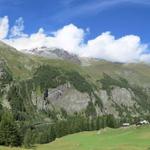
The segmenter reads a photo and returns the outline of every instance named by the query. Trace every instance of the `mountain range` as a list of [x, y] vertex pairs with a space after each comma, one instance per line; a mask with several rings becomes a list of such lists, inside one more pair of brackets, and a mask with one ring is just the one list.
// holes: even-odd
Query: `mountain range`
[[[132, 117], [136, 117], [149, 114], [150, 108], [150, 64], [140, 63], [130, 63], [126, 64], [122, 63], [105, 61], [92, 58], [81, 58], [64, 50], [56, 48], [51, 48], [43, 47], [30, 50], [25, 50], [19, 51], [12, 47], [0, 41], [0, 103], [4, 109], [6, 108], [12, 111], [16, 119], [23, 120], [30, 120], [35, 121], [39, 120], [50, 121], [56, 118], [62, 118], [65, 111], [68, 114], [81, 113], [92, 117], [96, 115], [99, 116], [107, 114], [111, 114], [118, 118], [122, 117], [127, 118]], [[52, 114], [55, 114], [55, 118]]]

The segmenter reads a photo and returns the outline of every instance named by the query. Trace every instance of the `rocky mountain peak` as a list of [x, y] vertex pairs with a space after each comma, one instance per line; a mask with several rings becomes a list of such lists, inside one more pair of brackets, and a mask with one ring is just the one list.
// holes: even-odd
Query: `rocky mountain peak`
[[41, 47], [39, 47], [31, 49], [27, 49], [23, 50], [23, 52], [28, 53], [34, 55], [36, 55], [44, 57], [51, 59], [61, 59], [73, 62], [73, 63], [80, 64], [81, 62], [78, 56], [74, 54], [72, 54], [63, 49], [55, 48], [50, 48], [43, 46]]

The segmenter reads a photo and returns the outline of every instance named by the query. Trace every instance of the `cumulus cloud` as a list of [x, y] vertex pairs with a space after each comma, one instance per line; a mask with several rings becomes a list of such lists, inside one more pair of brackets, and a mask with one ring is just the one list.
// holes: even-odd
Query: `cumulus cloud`
[[24, 21], [22, 17], [20, 17], [16, 20], [15, 24], [10, 30], [11, 34], [10, 32], [10, 37], [25, 37], [28, 35], [23, 33], [24, 29]]
[[2, 18], [0, 18], [0, 39], [2, 39], [6, 38], [8, 33], [9, 27], [9, 21], [7, 16], [6, 16]]
[[150, 63], [150, 54], [142, 54], [140, 58], [140, 61], [145, 62], [146, 62]]
[[29, 49], [29, 50], [38, 47], [46, 46], [47, 47], [55, 47], [64, 49], [68, 51], [69, 52], [77, 54], [80, 56], [86, 57], [90, 57], [108, 60], [110, 61], [125, 62], [140, 62], [138, 61], [150, 62], [150, 53], [146, 53], [148, 49], [148, 44], [143, 44], [141, 41], [140, 37], [135, 35], [127, 35], [117, 39], [110, 33], [112, 32], [105, 32], [101, 34], [97, 37], [86, 42], [84, 40], [87, 33], [89, 34], [90, 30], [82, 29], [72, 24], [67, 25], [60, 29], [56, 31], [51, 33], [51, 35], [47, 35], [42, 27], [37, 32], [30, 35], [25, 34], [23, 31], [24, 30], [23, 19], [19, 18], [11, 29], [11, 35], [9, 38], [5, 38], [3, 41], [18, 49], [18, 50]]
[[129, 62], [138, 61], [140, 58], [142, 54], [148, 47], [148, 45], [144, 44], [141, 43], [140, 37], [133, 35], [128, 35], [115, 40], [115, 38], [110, 32], [106, 32], [104, 33], [103, 33], [96, 38], [92, 40], [89, 40], [87, 44], [81, 49], [83, 49], [81, 54], [82, 56], [98, 58], [114, 61], [123, 62]]
[[69, 51], [69, 52], [76, 53], [80, 46], [84, 38], [84, 30], [77, 28], [75, 25], [71, 24], [66, 26], [65, 25], [62, 29], [56, 30], [58, 31], [53, 32], [51, 36], [46, 35], [43, 28], [40, 28], [38, 32], [27, 36], [22, 36], [22, 34], [24, 35], [23, 31], [20, 36], [15, 37], [7, 39], [4, 41], [6, 42], [12, 46], [18, 49], [18, 50], [27, 49], [32, 49], [38, 47], [46, 46], [47, 47], [55, 47], [62, 48]]

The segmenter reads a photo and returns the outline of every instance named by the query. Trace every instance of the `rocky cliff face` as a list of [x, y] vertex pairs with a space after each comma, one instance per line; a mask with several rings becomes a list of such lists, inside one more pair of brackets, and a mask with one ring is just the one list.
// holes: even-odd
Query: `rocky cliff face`
[[45, 94], [40, 93], [42, 94], [39, 97], [36, 93], [32, 93], [32, 99], [33, 103], [37, 108], [38, 110], [42, 110], [55, 109], [60, 110], [62, 108], [66, 110], [67, 112], [71, 114], [75, 112], [79, 112], [85, 110], [87, 106], [90, 99], [89, 95], [86, 93], [82, 93], [78, 91], [74, 88], [68, 83], [68, 84], [61, 85], [56, 88], [53, 89], [49, 89], [45, 92], [47, 92], [47, 95], [44, 99], [44, 96]]
[[11, 107], [9, 103], [7, 98], [7, 94], [9, 89], [9, 85], [12, 81], [12, 77], [11, 72], [8, 68], [5, 62], [3, 61], [5, 60], [0, 60], [0, 103], [5, 107], [11, 109]]
[[118, 87], [114, 87], [111, 91], [110, 95], [108, 95], [107, 91], [103, 90], [102, 89], [99, 93], [99, 95], [103, 103], [104, 107], [104, 112], [108, 114], [113, 114], [118, 117], [119, 113], [123, 113], [126, 116], [129, 111], [132, 115], [136, 115], [136, 113], [138, 113], [133, 111], [135, 106], [136, 105], [137, 105], [136, 101], [134, 99], [135, 96], [133, 92], [129, 89], [122, 88]]
[[[52, 65], [48, 58], [44, 62], [38, 57], [34, 57], [22, 54], [4, 44], [0, 45], [0, 105], [2, 104], [4, 108], [11, 109], [16, 119], [24, 120], [28, 119], [28, 120], [42, 116], [42, 118], [47, 117], [47, 113], [52, 112], [60, 114], [61, 109], [65, 110], [68, 114], [79, 113], [85, 115], [93, 116], [97, 115], [98, 116], [108, 114], [112, 114], [117, 117], [124, 116], [138, 116], [148, 114], [150, 110], [150, 88], [138, 85], [133, 85], [127, 78], [121, 78], [122, 74], [114, 73], [126, 70], [122, 65], [103, 62], [99, 64], [99, 60], [95, 61], [94, 65], [89, 61], [81, 66], [77, 65], [78, 61], [75, 56], [69, 56], [66, 52], [54, 49], [53, 54], [58, 57], [63, 57], [72, 61], [77, 60], [76, 65], [73, 64], [67, 61], [65, 62], [58, 60], [55, 65], [55, 60]], [[134, 70], [131, 67], [133, 74], [129, 71], [127, 76], [131, 76], [131, 79], [136, 77], [133, 75], [136, 74], [142, 78], [136, 78], [138, 79], [144, 80], [149, 84], [149, 78], [148, 73], [150, 70], [149, 66], [141, 64]], [[41, 54], [45, 55], [45, 51], [37, 51]], [[144, 68], [142, 71], [138, 72], [139, 68]], [[112, 72], [110, 76], [109, 70]], [[111, 69], [113, 67], [114, 72]]]
[[2, 80], [4, 75], [4, 71], [1, 65], [2, 62], [0, 62], [0, 80]]
[[68, 114], [73, 114], [77, 112], [82, 114], [95, 115], [99, 116], [107, 114], [112, 114], [116, 117], [125, 116], [135, 116], [144, 115], [149, 113], [150, 103], [150, 92], [149, 88], [144, 88], [136, 86], [130, 85], [126, 79], [121, 78], [115, 79], [108, 75], [104, 73], [104, 77], [95, 84], [91, 83], [84, 77], [75, 71], [67, 71], [56, 67], [44, 66], [39, 67], [35, 72], [34, 76], [30, 79], [24, 80], [19, 82], [13, 81], [11, 73], [7, 67], [4, 62], [1, 62], [0, 72], [1, 88], [1, 101], [3, 106], [13, 110], [16, 117], [23, 118], [30, 114], [34, 114], [35, 116], [43, 112], [48, 112], [50, 111], [60, 113], [63, 108]]
[[67, 84], [61, 85], [53, 89], [49, 89], [45, 92], [47, 92], [45, 99], [44, 97], [45, 93], [41, 93], [41, 95], [37, 95], [37, 94], [33, 92], [32, 95], [32, 101], [35, 107], [39, 110], [55, 110], [59, 111], [62, 108], [68, 112], [66, 113], [72, 114], [76, 112], [83, 112], [87, 109], [89, 102], [93, 101], [92, 102], [96, 111], [97, 115], [112, 114], [117, 117], [122, 116], [128, 116], [126, 115], [137, 116], [141, 114], [141, 113], [146, 114], [149, 110], [144, 111], [140, 112], [139, 110], [143, 110], [145, 108], [143, 108], [137, 103], [136, 98], [138, 98], [138, 96], [129, 88], [121, 88], [117, 86], [114, 86], [112, 90], [111, 90], [109, 94], [106, 90], [101, 89], [95, 92], [98, 97], [103, 105], [103, 107], [98, 106], [96, 102], [97, 99], [93, 96], [89, 96], [89, 94], [87, 93], [82, 93], [77, 90], [71, 85], [69, 83]]
[[4, 69], [4, 63], [5, 65], [4, 61], [0, 60], [0, 80], [2, 81], [4, 76], [5, 76], [6, 73]]

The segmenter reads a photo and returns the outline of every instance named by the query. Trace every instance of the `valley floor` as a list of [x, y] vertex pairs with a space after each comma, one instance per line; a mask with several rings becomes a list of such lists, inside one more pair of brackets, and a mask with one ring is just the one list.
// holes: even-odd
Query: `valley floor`
[[[39, 145], [34, 149], [39, 150], [150, 150], [150, 126], [144, 126], [142, 127], [131, 127], [127, 128], [113, 129], [107, 128], [103, 130], [99, 131], [89, 132], [83, 132], [66, 136], [55, 141], [49, 144]], [[24, 150], [26, 149], [18, 148], [12, 148], [0, 147], [0, 150]]]

